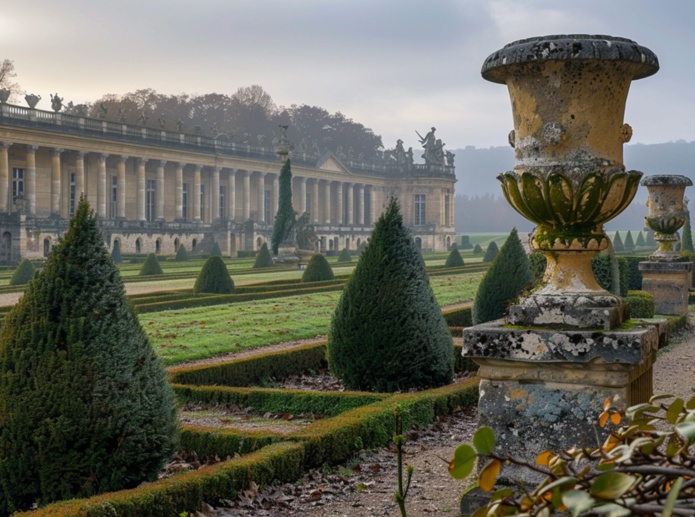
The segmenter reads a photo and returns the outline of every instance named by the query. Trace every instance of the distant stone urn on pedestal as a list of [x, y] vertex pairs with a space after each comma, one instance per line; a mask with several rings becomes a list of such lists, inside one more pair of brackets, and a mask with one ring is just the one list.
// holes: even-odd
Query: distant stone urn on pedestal
[[27, 103], [30, 109], [34, 109], [38, 103], [41, 99], [40, 95], [31, 94], [27, 94], [26, 96], [25, 94], [25, 100]]
[[11, 94], [10, 90], [6, 88], [2, 88], [1, 90], [0, 88], [0, 103], [4, 104], [8, 101]]
[[678, 261], [682, 260], [681, 254], [673, 249], [673, 244], [678, 241], [677, 231], [683, 227], [688, 216], [688, 211], [684, 204], [684, 194], [686, 186], [692, 186], [692, 182], [688, 177], [680, 175], [656, 175], [645, 177], [640, 184], [648, 189], [648, 198], [647, 202], [648, 214], [645, 218], [646, 226], [655, 231], [654, 238], [659, 243], [659, 247], [650, 257], [651, 261]]
[[527, 39], [511, 43], [487, 58], [481, 72], [485, 79], [507, 85], [512, 103], [514, 129], [508, 137], [515, 150], [516, 164], [513, 171], [498, 175], [505, 197], [519, 213], [537, 225], [532, 238], [532, 247], [545, 255], [547, 262], [543, 287], [512, 308], [508, 317], [511, 324], [559, 324], [577, 327], [596, 327], [611, 328], [620, 322], [620, 299], [599, 286], [592, 272], [591, 258], [609, 246], [603, 225], [627, 208], [636, 193], [642, 173], [637, 171], [626, 171], [623, 162], [623, 146], [633, 134], [630, 126], [623, 123], [625, 105], [631, 81], [653, 75], [659, 67], [657, 58], [651, 51], [627, 39], [607, 36], [561, 35]]

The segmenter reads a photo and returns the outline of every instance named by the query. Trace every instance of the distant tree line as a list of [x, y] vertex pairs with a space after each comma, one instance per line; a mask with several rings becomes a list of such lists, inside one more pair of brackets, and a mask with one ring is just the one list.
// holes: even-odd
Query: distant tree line
[[182, 131], [216, 137], [223, 133], [233, 142], [268, 147], [279, 134], [279, 124], [289, 124], [288, 135], [296, 146], [311, 153], [330, 151], [357, 159], [361, 158], [367, 160], [374, 158], [378, 149], [383, 147], [381, 137], [368, 128], [339, 112], [331, 113], [321, 107], [295, 104], [288, 107], [277, 106], [269, 94], [259, 84], [240, 88], [232, 95], [213, 93], [197, 95], [184, 94], [166, 95], [149, 88], [121, 95], [107, 94], [91, 103], [75, 105], [68, 103], [64, 112], [86, 116], [96, 117], [115, 122], [122, 122], [175, 131]]

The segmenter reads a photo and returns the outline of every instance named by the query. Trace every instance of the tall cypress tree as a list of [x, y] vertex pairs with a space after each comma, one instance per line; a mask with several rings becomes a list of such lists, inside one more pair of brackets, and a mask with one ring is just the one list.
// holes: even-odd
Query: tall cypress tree
[[396, 201], [392, 199], [383, 215], [379, 219], [353, 273], [345, 287], [333, 317], [329, 336], [328, 353], [330, 369], [351, 389], [368, 389], [381, 391], [438, 386], [450, 383], [453, 375], [452, 338], [429, 283], [422, 257], [405, 226]]
[[620, 236], [619, 232], [616, 231], [613, 241], [612, 240], [614, 250], [617, 252], [623, 252], [625, 248], [622, 240]]
[[636, 247], [642, 247], [646, 246], [646, 244], [642, 231], [638, 232], [637, 237], [635, 243]]
[[473, 306], [472, 313], [473, 324], [483, 323], [501, 318], [504, 314], [510, 302], [526, 287], [530, 286], [534, 282], [530, 267], [529, 260], [518, 236], [516, 228], [514, 228], [490, 266], [479, 286]]
[[295, 223], [295, 213], [292, 204], [292, 196], [291, 179], [292, 177], [290, 159], [287, 159], [281, 170], [279, 178], [279, 194], [278, 209], [273, 227], [273, 231], [271, 239], [271, 246], [273, 254], [277, 256], [280, 244], [289, 237]]
[[83, 196], [65, 235], [52, 250], [43, 269], [34, 278], [0, 332], [0, 512], [4, 514], [61, 499], [88, 496], [96, 493], [136, 486], [143, 481], [155, 480], [160, 469], [174, 451], [177, 426], [173, 393], [166, 380], [164, 371], [126, 297], [120, 276], [104, 245], [95, 217]]
[[635, 244], [632, 236], [631, 231], [628, 231], [624, 242], [624, 246], [625, 250], [631, 251], [635, 249]]

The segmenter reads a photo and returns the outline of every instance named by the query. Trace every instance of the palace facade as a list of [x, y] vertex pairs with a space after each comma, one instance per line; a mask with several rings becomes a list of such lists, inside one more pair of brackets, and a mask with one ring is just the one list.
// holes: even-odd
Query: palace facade
[[[45, 258], [57, 238], [64, 233], [82, 192], [96, 212], [109, 250], [118, 239], [123, 253], [153, 253], [173, 254], [181, 244], [189, 251], [204, 249], [216, 241], [225, 255], [234, 256], [241, 250], [256, 250], [270, 238], [278, 201], [278, 178], [282, 163], [272, 148], [234, 143], [223, 133], [214, 137], [158, 129], [12, 105], [0, 103], [0, 263], [16, 264], [23, 258]], [[405, 221], [421, 249], [440, 251], [448, 249], [454, 238], [454, 186], [456, 179], [453, 165], [414, 164], [385, 154], [385, 159], [371, 163], [340, 158], [328, 152], [322, 155], [292, 151], [293, 207], [300, 213], [309, 212], [321, 251], [355, 249], [368, 239], [374, 223], [392, 195], [398, 198]]]

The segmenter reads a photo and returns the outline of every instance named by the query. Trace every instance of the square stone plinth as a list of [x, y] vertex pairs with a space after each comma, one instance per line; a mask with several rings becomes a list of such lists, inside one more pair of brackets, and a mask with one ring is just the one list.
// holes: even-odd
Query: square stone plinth
[[638, 264], [642, 277], [643, 290], [654, 295], [655, 313], [664, 315], [688, 315], [688, 304], [689, 290], [692, 280], [692, 262], [667, 262], [645, 261]]
[[[507, 327], [499, 321], [464, 329], [463, 355], [474, 359], [480, 366], [479, 426], [490, 426], [496, 432], [496, 451], [533, 463], [537, 455], [544, 450], [557, 451], [580, 445], [595, 446], [605, 438], [607, 430], [599, 428], [597, 423], [605, 400], [610, 397], [619, 408], [648, 400], [652, 393], [652, 368], [659, 342], [659, 330], [657, 325], [636, 325], [624, 330], [602, 331], [527, 329]], [[500, 479], [502, 483], [518, 480], [534, 483], [542, 479], [526, 469], [508, 465], [503, 467]]]

